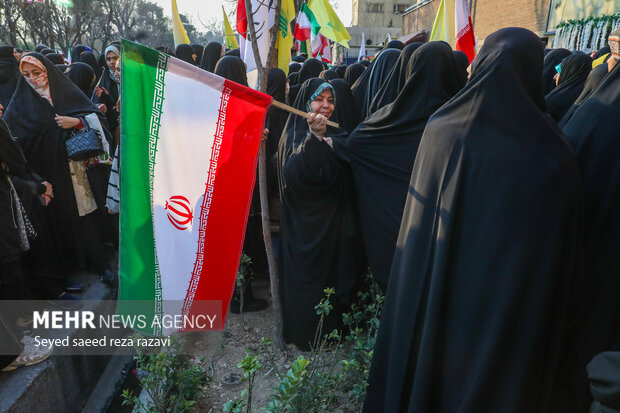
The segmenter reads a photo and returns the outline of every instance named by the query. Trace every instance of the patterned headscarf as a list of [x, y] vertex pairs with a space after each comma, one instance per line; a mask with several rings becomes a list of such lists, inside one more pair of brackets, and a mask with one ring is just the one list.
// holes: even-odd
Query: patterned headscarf
[[49, 84], [47, 76], [47, 70], [44, 64], [38, 59], [33, 56], [27, 55], [21, 59], [20, 64], [20, 72], [23, 72], [23, 66], [26, 62], [33, 65], [40, 69], [43, 73], [38, 76], [25, 79], [28, 83], [38, 94], [44, 98], [53, 106], [53, 104], [49, 88]]
[[618, 29], [613, 32], [609, 35], [608, 41], [612, 56], [617, 60], [620, 60], [620, 29]]
[[336, 98], [334, 89], [331, 84], [327, 83], [322, 83], [311, 96], [309, 100], [306, 103], [306, 108], [307, 112], [311, 112], [312, 110], [310, 105], [313, 100], [325, 90], [328, 89], [332, 91], [332, 93], [334, 101], [334, 106], [336, 103]]

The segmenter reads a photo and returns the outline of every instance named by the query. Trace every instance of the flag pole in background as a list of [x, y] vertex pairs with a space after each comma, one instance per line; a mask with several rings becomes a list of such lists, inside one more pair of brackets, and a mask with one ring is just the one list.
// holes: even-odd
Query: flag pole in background
[[175, 47], [181, 44], [189, 44], [190, 42], [189, 38], [185, 29], [181, 21], [178, 11], [176, 0], [172, 0], [172, 22], [174, 41]]

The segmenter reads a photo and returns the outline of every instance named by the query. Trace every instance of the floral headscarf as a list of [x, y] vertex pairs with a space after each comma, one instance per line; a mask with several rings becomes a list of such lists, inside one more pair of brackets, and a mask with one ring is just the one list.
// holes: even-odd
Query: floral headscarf
[[43, 63], [33, 56], [24, 56], [20, 62], [20, 72], [23, 72], [23, 65], [26, 63], [32, 64], [38, 68], [43, 72], [39, 75], [34, 77], [26, 78], [25, 79], [28, 83], [38, 94], [44, 98], [53, 106], [53, 104], [50, 93], [46, 67]]

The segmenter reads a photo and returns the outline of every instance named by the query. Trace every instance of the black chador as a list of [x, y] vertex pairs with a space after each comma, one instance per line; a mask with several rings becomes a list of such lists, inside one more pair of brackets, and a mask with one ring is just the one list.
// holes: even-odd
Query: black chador
[[432, 42], [419, 47], [411, 57], [401, 92], [396, 100], [368, 117], [351, 135], [347, 141], [347, 148], [356, 189], [356, 196], [360, 212], [363, 238], [369, 263], [373, 276], [383, 284], [387, 284], [395, 246], [407, 195], [411, 173], [421, 137], [429, 117], [460, 90], [455, 58], [449, 45], [443, 42]]
[[[315, 307], [324, 295], [324, 288], [329, 287], [336, 289], [331, 301], [335, 309], [325, 321], [323, 331], [327, 333], [338, 326], [341, 316], [341, 305], [347, 301], [347, 294], [357, 282], [361, 269], [362, 260], [358, 253], [357, 233], [352, 184], [348, 165], [337, 157], [337, 147], [342, 150], [347, 133], [339, 128], [328, 127], [325, 136], [333, 138], [334, 149], [311, 134], [306, 119], [295, 115], [290, 115], [281, 138], [278, 150], [278, 168], [281, 202], [281, 260], [280, 285], [282, 304], [284, 339], [305, 350], [312, 344], [319, 319]], [[310, 79], [301, 86], [295, 105], [297, 109], [308, 112], [308, 106], [318, 88], [333, 88], [322, 79]], [[339, 104], [337, 96], [335, 106]]]
[[569, 395], [559, 394], [560, 362], [566, 359], [566, 336], [572, 320], [569, 311], [575, 309], [570, 297], [579, 275], [582, 216], [582, 194], [575, 156], [559, 129], [545, 112], [542, 79], [543, 50], [539, 37], [524, 28], [505, 28], [488, 36], [473, 64], [471, 77], [464, 89], [428, 119], [413, 169], [369, 379], [364, 412], [455, 413], [526, 413], [569, 412], [574, 408]]
[[571, 375], [576, 378], [576, 391], [581, 397], [581, 408], [586, 409], [590, 398], [586, 382], [585, 367], [596, 354], [603, 351], [620, 351], [620, 255], [620, 134], [618, 130], [618, 117], [620, 113], [620, 64], [616, 64], [607, 76], [575, 112], [563, 129], [564, 133], [576, 152], [584, 187], [585, 211], [584, 284], [579, 290], [583, 295], [581, 302], [582, 318], [578, 324], [583, 327], [579, 342], [576, 348], [574, 371]]

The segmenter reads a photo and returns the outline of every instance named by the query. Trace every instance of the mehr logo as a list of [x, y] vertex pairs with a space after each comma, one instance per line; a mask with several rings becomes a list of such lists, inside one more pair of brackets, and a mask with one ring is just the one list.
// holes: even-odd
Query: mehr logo
[[174, 227], [181, 231], [190, 228], [193, 218], [192, 209], [190, 203], [186, 197], [178, 195], [176, 195], [169, 198], [165, 205], [165, 210], [167, 210], [167, 215], [169, 220]]

